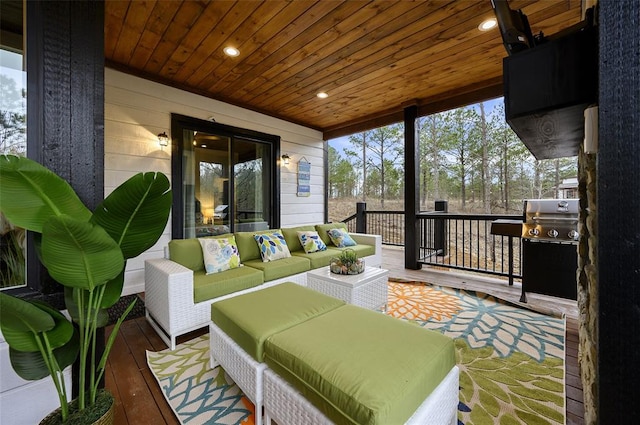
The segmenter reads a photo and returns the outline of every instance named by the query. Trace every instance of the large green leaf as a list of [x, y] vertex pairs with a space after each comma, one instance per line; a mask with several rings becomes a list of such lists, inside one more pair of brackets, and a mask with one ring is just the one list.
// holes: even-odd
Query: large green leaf
[[41, 309], [30, 302], [0, 292], [0, 328], [4, 334], [8, 331], [27, 332], [42, 332], [47, 331], [53, 328], [55, 324], [54, 320], [48, 312]]
[[166, 225], [171, 205], [171, 191], [168, 179], [163, 173], [140, 173], [130, 178], [112, 192], [95, 210], [92, 221], [102, 226], [121, 247], [125, 259], [132, 258], [140, 254], [153, 246], [161, 235]]
[[[12, 367], [17, 374], [22, 378], [28, 380], [37, 380], [49, 376], [49, 371], [43, 358], [41, 352], [20, 352], [10, 347], [9, 354]], [[73, 328], [73, 333], [72, 338], [64, 345], [54, 350], [53, 354], [57, 362], [59, 368], [63, 370], [74, 362], [77, 357], [79, 350], [79, 337], [77, 329]]]
[[13, 224], [26, 229], [41, 233], [44, 224], [50, 217], [65, 214], [72, 216], [79, 220], [88, 221], [92, 213], [85, 207], [69, 184], [54, 173], [35, 161], [23, 157], [11, 156], [0, 156], [0, 205], [0, 209]]
[[117, 276], [124, 268], [124, 259], [118, 245], [107, 233], [103, 228], [92, 223], [81, 221], [69, 216], [52, 217], [44, 226], [42, 236], [42, 261], [52, 277], [64, 286], [81, 288], [89, 290], [104, 284]]
[[36, 352], [40, 350], [36, 338], [43, 334], [47, 336], [51, 349], [61, 347], [69, 341], [73, 333], [73, 326], [60, 312], [41, 302], [35, 301], [26, 301], [0, 293], [1, 326], [3, 334], [9, 346], [16, 350], [26, 352]]

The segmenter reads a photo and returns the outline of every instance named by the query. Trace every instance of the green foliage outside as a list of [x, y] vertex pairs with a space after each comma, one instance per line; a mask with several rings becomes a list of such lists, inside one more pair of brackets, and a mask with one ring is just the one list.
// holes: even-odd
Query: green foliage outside
[[[504, 108], [501, 103], [490, 110], [488, 102], [418, 118], [416, 124], [419, 140], [419, 189], [421, 210], [432, 210], [435, 200], [449, 200], [449, 212], [498, 213], [521, 213], [523, 199], [558, 197], [556, 189], [564, 179], [577, 177], [577, 157], [546, 160], [536, 160], [504, 120]], [[329, 145], [329, 201], [343, 199], [348, 202], [363, 201], [383, 209], [397, 209], [404, 197], [404, 154], [403, 123], [388, 126], [351, 135], [343, 152]]]

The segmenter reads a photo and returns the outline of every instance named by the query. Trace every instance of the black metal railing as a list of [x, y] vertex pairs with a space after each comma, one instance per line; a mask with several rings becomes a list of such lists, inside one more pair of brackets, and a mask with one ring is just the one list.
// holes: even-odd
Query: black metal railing
[[[491, 222], [498, 219], [521, 220], [522, 215], [466, 214], [457, 214], [438, 211], [433, 212], [423, 212], [418, 215], [420, 237], [418, 258], [421, 264], [471, 271], [514, 278], [521, 278], [521, 257], [522, 240], [518, 237], [491, 235]], [[361, 232], [381, 235], [383, 245], [404, 246], [405, 220], [404, 211], [368, 211], [363, 206], [357, 213], [344, 220], [350, 232]], [[513, 261], [510, 274], [510, 257]]]

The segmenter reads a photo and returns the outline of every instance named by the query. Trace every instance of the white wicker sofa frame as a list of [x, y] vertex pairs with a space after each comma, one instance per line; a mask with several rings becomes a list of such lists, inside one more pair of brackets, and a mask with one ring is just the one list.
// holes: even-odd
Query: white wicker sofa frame
[[[211, 304], [218, 301], [279, 284], [285, 282], [293, 282], [306, 287], [307, 281], [306, 272], [295, 274], [263, 283], [258, 286], [197, 303], [194, 302], [193, 271], [188, 268], [168, 259], [168, 250], [164, 249], [166, 258], [150, 259], [145, 261], [145, 304], [147, 320], [165, 343], [173, 350], [176, 345], [176, 338], [189, 332], [208, 326], [211, 320]], [[350, 233], [351, 237], [359, 244], [371, 245], [375, 247], [375, 254], [364, 258], [366, 265], [374, 267], [381, 267], [382, 261], [382, 243], [380, 235]]]

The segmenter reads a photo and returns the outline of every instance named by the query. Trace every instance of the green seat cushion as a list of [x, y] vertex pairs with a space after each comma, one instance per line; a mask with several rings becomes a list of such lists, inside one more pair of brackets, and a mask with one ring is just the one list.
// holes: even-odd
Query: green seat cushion
[[238, 250], [240, 255], [241, 263], [252, 260], [258, 259], [262, 262], [261, 257], [260, 250], [254, 236], [256, 234], [272, 233], [276, 231], [280, 232], [279, 228], [269, 230], [258, 231], [236, 232], [234, 233]]
[[[204, 262], [201, 243], [200, 243], [197, 238], [191, 238], [187, 239], [173, 239], [168, 244], [170, 260], [180, 264], [194, 271], [199, 271], [204, 270]], [[220, 235], [210, 236], [206, 238], [227, 238], [233, 235], [229, 233]]]
[[245, 265], [259, 270], [263, 273], [265, 282], [293, 275], [298, 273], [302, 273], [310, 270], [310, 263], [308, 259], [295, 256], [283, 258], [274, 261], [264, 262], [260, 259], [251, 260], [244, 262]]
[[336, 424], [403, 424], [408, 419], [429, 394], [434, 390], [455, 364], [455, 357], [453, 340], [443, 335], [377, 312], [350, 305], [346, 305], [271, 336], [264, 344], [264, 358], [268, 366], [297, 389]]
[[262, 272], [256, 269], [249, 267], [239, 267], [221, 272], [207, 275], [204, 270], [194, 272], [194, 300], [196, 303], [212, 299], [235, 292], [253, 287], [264, 283], [264, 278]]
[[211, 320], [250, 355], [259, 362], [263, 362], [263, 345], [265, 340], [273, 334], [344, 305], [342, 301], [290, 282], [281, 284], [211, 304]]
[[331, 258], [338, 257], [341, 252], [338, 248], [332, 247], [334, 248], [329, 247], [324, 251], [319, 251], [307, 254], [303, 251], [292, 252], [293, 257], [294, 256], [308, 259], [310, 262], [310, 268], [315, 269], [320, 267], [329, 266]]
[[315, 226], [315, 228], [318, 233], [320, 237], [327, 246], [331, 246], [335, 247], [331, 241], [327, 233], [328, 230], [336, 228], [339, 228], [347, 230], [346, 224], [342, 222], [336, 222], [338, 223], [320, 224]]
[[282, 228], [281, 230], [284, 237], [291, 253], [293, 254], [296, 251], [305, 252], [300, 242], [297, 232], [300, 231], [317, 231], [313, 225], [309, 225], [307, 226], [301, 226], [290, 228]]
[[357, 257], [360, 258], [371, 255], [375, 255], [375, 247], [372, 245], [358, 244], [358, 245], [342, 248], [331, 247], [334, 249], [341, 251], [348, 249], [350, 249], [356, 252]]

